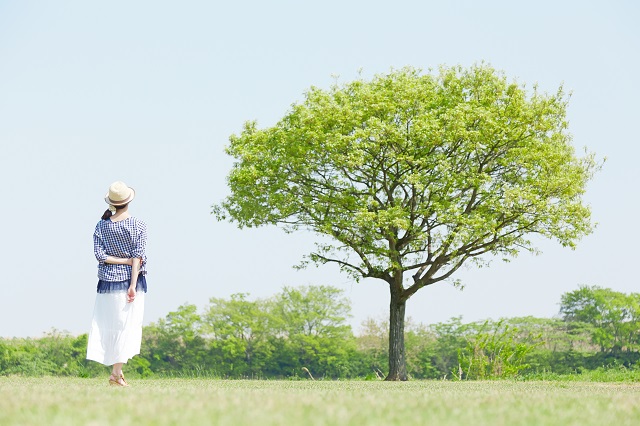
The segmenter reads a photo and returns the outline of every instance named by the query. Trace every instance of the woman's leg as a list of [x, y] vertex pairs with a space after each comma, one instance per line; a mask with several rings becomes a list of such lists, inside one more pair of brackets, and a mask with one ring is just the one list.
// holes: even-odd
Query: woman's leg
[[112, 370], [112, 374], [117, 378], [119, 378], [122, 374], [122, 369], [123, 363], [116, 363], [115, 365], [114, 363]]
[[128, 384], [125, 380], [123, 375], [122, 370], [123, 363], [115, 363], [112, 369], [112, 373], [110, 378], [110, 382], [116, 382], [112, 384], [117, 384], [121, 386], [128, 386]]

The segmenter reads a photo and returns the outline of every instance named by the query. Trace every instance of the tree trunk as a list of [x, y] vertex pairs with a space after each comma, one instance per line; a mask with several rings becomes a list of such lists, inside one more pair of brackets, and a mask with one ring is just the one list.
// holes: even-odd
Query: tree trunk
[[406, 300], [403, 300], [399, 291], [391, 286], [390, 318], [389, 325], [389, 372], [386, 381], [404, 381], [408, 380], [406, 369], [404, 335], [404, 327]]

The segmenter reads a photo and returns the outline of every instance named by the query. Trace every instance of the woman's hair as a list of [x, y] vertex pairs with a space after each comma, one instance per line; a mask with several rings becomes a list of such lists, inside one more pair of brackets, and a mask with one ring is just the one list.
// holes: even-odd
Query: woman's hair
[[[106, 220], [110, 218], [113, 214], [112, 213], [108, 208], [103, 214], [101, 218], [102, 220]], [[120, 210], [124, 208], [128, 205], [128, 203], [120, 206], [115, 206], [116, 211]]]

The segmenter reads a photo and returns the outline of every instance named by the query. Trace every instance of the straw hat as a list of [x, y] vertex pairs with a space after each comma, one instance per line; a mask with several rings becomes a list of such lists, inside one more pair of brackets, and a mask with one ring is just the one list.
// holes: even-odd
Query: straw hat
[[128, 203], [134, 199], [135, 195], [135, 189], [128, 187], [124, 182], [118, 181], [111, 184], [109, 188], [108, 192], [105, 196], [105, 202], [113, 206], [122, 206]]

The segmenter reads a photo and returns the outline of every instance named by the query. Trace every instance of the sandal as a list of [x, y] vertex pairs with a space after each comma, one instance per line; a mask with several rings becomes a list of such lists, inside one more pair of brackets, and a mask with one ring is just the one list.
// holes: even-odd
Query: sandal
[[129, 386], [127, 382], [125, 380], [123, 375], [121, 374], [119, 378], [115, 378], [117, 377], [111, 373], [109, 380], [109, 384], [112, 385], [123, 387], [127, 387]]

